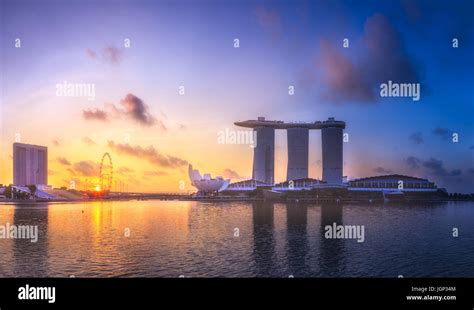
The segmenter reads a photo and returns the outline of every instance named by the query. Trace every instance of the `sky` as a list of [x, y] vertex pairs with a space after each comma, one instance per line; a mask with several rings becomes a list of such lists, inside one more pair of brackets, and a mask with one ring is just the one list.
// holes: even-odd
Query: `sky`
[[[152, 192], [193, 191], [186, 173], [189, 163], [201, 171], [240, 181], [251, 177], [253, 150], [247, 145], [218, 143], [219, 132], [241, 130], [232, 123], [264, 116], [268, 119], [312, 122], [333, 117], [346, 122], [349, 140], [344, 143], [344, 173], [349, 179], [386, 174], [401, 174], [427, 178], [451, 192], [474, 193], [474, 127], [473, 123], [474, 29], [472, 1], [272, 1], [22, 1], [0, 0], [0, 88], [0, 184], [12, 183], [12, 143], [16, 141], [48, 146], [49, 184], [67, 187], [73, 179], [78, 189], [89, 189], [98, 183], [100, 161], [106, 151], [112, 156], [115, 182], [127, 184], [129, 191]], [[420, 83], [420, 101], [408, 97], [381, 97], [380, 85], [390, 80], [396, 83]], [[279, 130], [276, 135], [275, 181], [285, 181], [287, 156], [286, 133]], [[319, 130], [310, 133], [310, 177], [321, 178], [321, 139]], [[94, 85], [94, 96], [62, 94], [58, 91], [64, 83]]]

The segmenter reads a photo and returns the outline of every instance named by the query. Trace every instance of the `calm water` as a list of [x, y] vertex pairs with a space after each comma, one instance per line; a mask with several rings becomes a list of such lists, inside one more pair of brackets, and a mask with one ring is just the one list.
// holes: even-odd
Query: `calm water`
[[[446, 277], [457, 276], [474, 277], [474, 202], [447, 203], [432, 205], [335, 205], [225, 202], [217, 203], [166, 201], [129, 201], [125, 202], [100, 202], [73, 204], [41, 204], [30, 206], [0, 205], [0, 225], [10, 224], [39, 225], [39, 239], [37, 243], [22, 239], [0, 239], [0, 277], [70, 277], [108, 277], [112, 276], [131, 277], [143, 276], [148, 277], [249, 277], [258, 276], [289, 277], [342, 277], [369, 276], [396, 277], [400, 275], [407, 277]], [[365, 242], [359, 243], [355, 240], [324, 239], [324, 226], [334, 223], [348, 225], [365, 225]], [[452, 237], [453, 226], [459, 228], [459, 238]], [[125, 236], [129, 228], [130, 236]], [[237, 227], [239, 236], [235, 236]]]

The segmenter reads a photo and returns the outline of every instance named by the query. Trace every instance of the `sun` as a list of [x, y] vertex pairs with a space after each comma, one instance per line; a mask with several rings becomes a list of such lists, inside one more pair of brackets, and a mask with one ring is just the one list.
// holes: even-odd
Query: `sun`
[[99, 184], [97, 184], [95, 188], [96, 193], [97, 192], [100, 192], [101, 190], [101, 188]]

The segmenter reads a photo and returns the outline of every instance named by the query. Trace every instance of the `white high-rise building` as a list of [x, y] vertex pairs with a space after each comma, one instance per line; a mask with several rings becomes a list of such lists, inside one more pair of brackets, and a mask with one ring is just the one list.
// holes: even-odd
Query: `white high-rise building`
[[275, 134], [275, 130], [281, 129], [287, 130], [288, 146], [288, 154], [287, 181], [292, 181], [308, 178], [309, 136], [309, 130], [321, 130], [322, 138], [322, 180], [329, 185], [341, 186], [343, 182], [343, 131], [346, 125], [344, 121], [338, 121], [331, 117], [324, 121], [317, 121], [313, 123], [297, 122], [299, 123], [286, 123], [282, 121], [267, 120], [263, 117], [258, 117], [258, 120], [251, 120], [235, 122], [234, 124], [240, 127], [251, 128], [256, 132], [257, 142], [254, 151], [254, 155], [252, 179], [269, 185], [274, 185]]
[[270, 127], [257, 127], [253, 129], [256, 131], [256, 146], [254, 149], [254, 157], [252, 177], [253, 179], [270, 185], [274, 185], [274, 165], [275, 143], [275, 129]]
[[308, 168], [309, 146], [309, 129], [302, 127], [297, 127], [291, 128], [291, 127], [287, 129], [287, 142], [288, 154], [287, 177], [287, 181], [294, 180], [303, 179], [308, 178]]
[[13, 184], [18, 186], [33, 185], [48, 185], [48, 152], [47, 147], [20, 143], [13, 143]]
[[322, 151], [322, 165], [323, 169], [322, 174], [322, 179], [329, 184], [342, 184], [343, 178], [343, 128], [328, 125], [328, 126], [321, 129]]

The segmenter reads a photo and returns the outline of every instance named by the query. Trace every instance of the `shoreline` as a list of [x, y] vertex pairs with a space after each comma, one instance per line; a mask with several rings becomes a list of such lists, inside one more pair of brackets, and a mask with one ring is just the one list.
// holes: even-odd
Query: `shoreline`
[[67, 204], [100, 202], [137, 201], [146, 201], [150, 200], [169, 201], [183, 201], [218, 202], [265, 202], [288, 203], [375, 203], [415, 203], [421, 202], [428, 203], [462, 202], [474, 201], [473, 199], [418, 199], [396, 200], [370, 199], [342, 199], [338, 198], [334, 199], [308, 198], [290, 198], [270, 199], [245, 197], [198, 197], [200, 198], [187, 196], [185, 197], [179, 197], [167, 198], [159, 197], [141, 198], [133, 197], [90, 199], [72, 199], [50, 200], [45, 199], [29, 200], [0, 199], [0, 205], [25, 205], [48, 204]]

